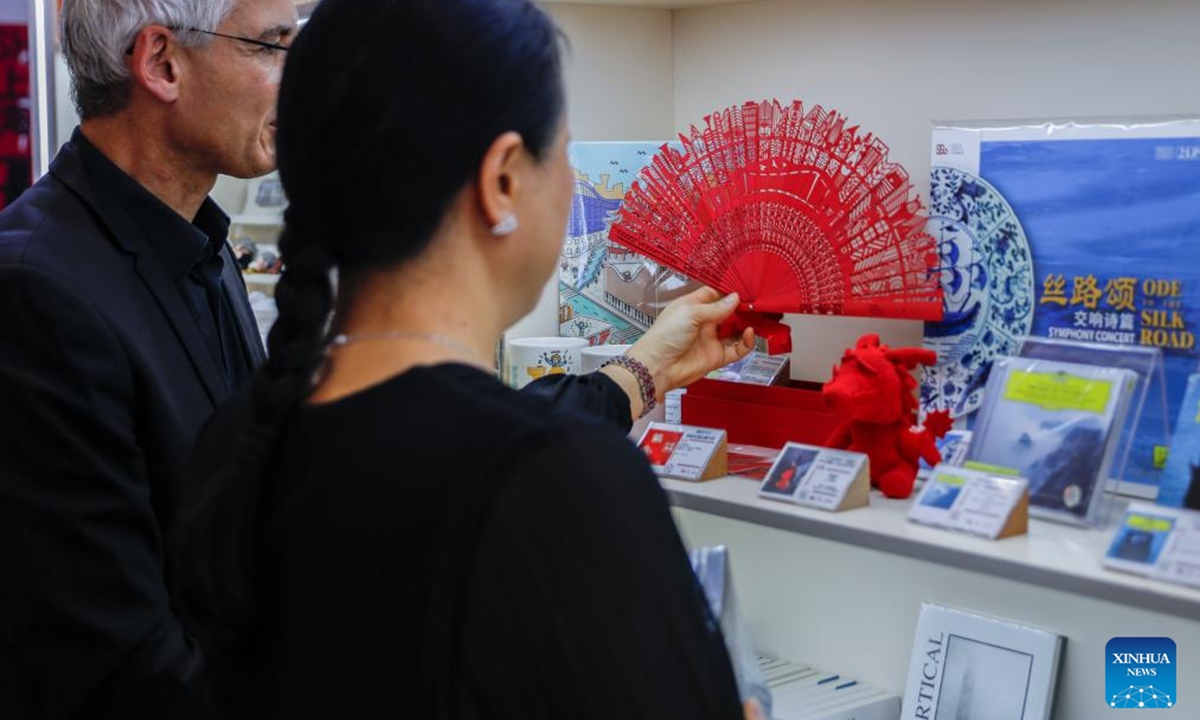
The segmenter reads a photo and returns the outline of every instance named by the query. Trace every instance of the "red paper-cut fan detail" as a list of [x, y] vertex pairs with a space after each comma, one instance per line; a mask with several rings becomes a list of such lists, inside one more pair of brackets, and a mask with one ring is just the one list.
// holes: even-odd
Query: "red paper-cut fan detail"
[[863, 135], [842, 116], [815, 106], [806, 113], [800, 100], [784, 107], [776, 100], [737, 105], [706, 117], [706, 128], [681, 135], [682, 153], [664, 145], [632, 184], [610, 230], [610, 239], [723, 292], [738, 292], [744, 308], [753, 312], [827, 314], [931, 320], [942, 318], [942, 303], [934, 240], [924, 232], [926, 219], [904, 167], [887, 160], [888, 147], [870, 134]]

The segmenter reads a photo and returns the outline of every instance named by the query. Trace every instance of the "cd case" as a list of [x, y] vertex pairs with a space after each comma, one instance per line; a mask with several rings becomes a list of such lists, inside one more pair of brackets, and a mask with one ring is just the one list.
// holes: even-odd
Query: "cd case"
[[713, 371], [706, 376], [710, 379], [769, 386], [786, 386], [790, 378], [790, 356], [786, 354], [771, 355], [758, 351], [754, 351], [728, 365]]
[[740, 699], [744, 702], [755, 699], [769, 716], [772, 708], [772, 693], [765, 679], [754, 649], [754, 642], [748, 626], [738, 608], [736, 593], [729, 568], [729, 553], [725, 546], [693, 548], [689, 553], [690, 562], [714, 616], [720, 625], [734, 671]]
[[1168, 509], [1134, 503], [1126, 512], [1102, 561], [1105, 567], [1141, 575], [1149, 575], [1154, 570], [1167, 543], [1176, 529], [1179, 513]]
[[1178, 417], [1159, 491], [1158, 503], [1165, 506], [1200, 508], [1200, 452], [1200, 374], [1191, 374], [1188, 379], [1187, 388]]
[[[941, 458], [941, 465], [955, 467], [961, 467], [966, 458], [972, 435], [972, 431], [955, 429], [948, 432], [941, 438], [934, 441]], [[917, 480], [926, 480], [932, 475], [933, 467], [921, 458], [917, 475]]]
[[1129, 370], [1026, 358], [1002, 358], [995, 362], [967, 455], [968, 467], [1021, 476], [1029, 481], [1031, 516], [1080, 524], [1096, 524], [1099, 497], [1103, 494], [1102, 479], [1108, 479], [1119, 433], [1130, 402], [1135, 374]]

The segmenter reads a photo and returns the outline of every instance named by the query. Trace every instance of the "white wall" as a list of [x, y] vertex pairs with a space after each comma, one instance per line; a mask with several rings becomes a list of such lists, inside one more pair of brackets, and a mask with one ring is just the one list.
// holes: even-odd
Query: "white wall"
[[0, 0], [0, 24], [25, 24], [28, 20], [29, 5], [28, 0]]
[[712, 109], [755, 97], [798, 98], [836, 108], [889, 143], [893, 155], [924, 185], [927, 180], [929, 129], [932, 120], [1200, 113], [1200, 2], [1193, 0], [1014, 0], [995, 2], [954, 0], [774, 0], [741, 5], [676, 11], [674, 16], [675, 118], [679, 125], [698, 121]]
[[670, 139], [674, 128], [672, 13], [666, 10], [584, 6], [549, 3], [544, 6], [567, 36], [569, 43], [565, 71], [573, 139], [584, 141], [622, 141]]
[[[675, 122], [679, 127], [698, 122], [712, 110], [753, 98], [801, 99], [839, 110], [892, 146], [892, 156], [907, 168], [924, 196], [927, 189], [930, 126], [933, 120], [994, 119], [1200, 113], [1200, 2], [1193, 0], [1008, 0], [1001, 2], [962, 0], [773, 0], [739, 5], [679, 10], [673, 13]], [[865, 330], [879, 331], [891, 343], [920, 343], [920, 325], [916, 323], [809, 318], [795, 320], [794, 375], [824, 381], [840, 351]]]
[[[570, 41], [565, 68], [571, 136], [578, 141], [663, 140], [670, 138], [674, 125], [672, 19], [670, 11], [664, 10], [553, 4], [543, 4]], [[508, 337], [559, 335], [557, 277], [552, 277], [544, 288], [537, 305], [529, 315], [516, 323], [507, 333]]]

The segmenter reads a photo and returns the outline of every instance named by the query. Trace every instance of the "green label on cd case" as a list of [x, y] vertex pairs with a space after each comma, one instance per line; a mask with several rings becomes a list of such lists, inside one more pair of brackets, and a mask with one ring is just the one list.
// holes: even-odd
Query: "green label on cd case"
[[1153, 467], [1160, 470], [1166, 467], [1169, 454], [1169, 450], [1168, 446], [1160, 445], [1155, 445], [1153, 448]]
[[1173, 526], [1173, 520], [1167, 518], [1133, 514], [1129, 514], [1126, 520], [1126, 526], [1132, 529], [1153, 532], [1167, 532], [1171, 530]]
[[968, 461], [963, 464], [965, 468], [982, 472], [995, 476], [1020, 477], [1020, 470], [1015, 468], [1011, 468], [1004, 466], [982, 463], [974, 461]]
[[966, 484], [966, 478], [959, 475], [944, 473], [938, 473], [935, 477], [935, 481], [948, 486], [961, 487]]
[[1036, 372], [1018, 372], [1011, 375], [1005, 388], [1005, 400], [1036, 405], [1048, 411], [1070, 410], [1086, 412], [1099, 415], [1105, 413], [1113, 388], [1113, 382], [1081, 377], [1059, 372], [1042, 373]]

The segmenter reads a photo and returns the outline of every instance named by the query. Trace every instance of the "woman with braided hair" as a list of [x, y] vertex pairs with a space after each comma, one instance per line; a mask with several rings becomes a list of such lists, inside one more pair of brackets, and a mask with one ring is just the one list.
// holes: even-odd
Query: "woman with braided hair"
[[496, 380], [490, 354], [502, 330], [530, 310], [556, 263], [572, 190], [557, 29], [530, 0], [324, 0], [291, 48], [280, 92], [277, 141], [280, 175], [290, 200], [281, 250], [287, 266], [276, 293], [280, 316], [269, 337], [270, 358], [249, 392], [217, 416], [198, 444], [168, 565], [173, 603], [202, 648], [216, 708], [229, 718], [741, 718], [730, 661], [647, 461], [608, 418], [624, 425], [661, 395], [749, 352], [753, 336], [722, 342], [715, 329], [737, 303], [706, 288], [675, 302], [624, 360], [592, 376], [537, 384], [531, 392], [513, 392]]

